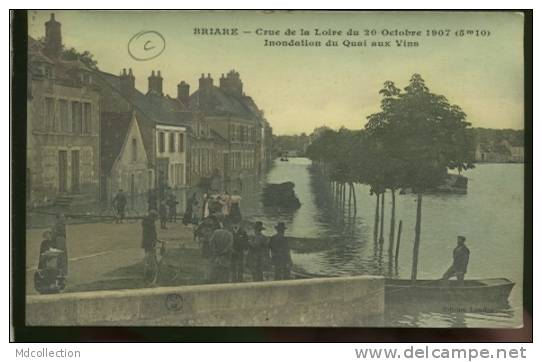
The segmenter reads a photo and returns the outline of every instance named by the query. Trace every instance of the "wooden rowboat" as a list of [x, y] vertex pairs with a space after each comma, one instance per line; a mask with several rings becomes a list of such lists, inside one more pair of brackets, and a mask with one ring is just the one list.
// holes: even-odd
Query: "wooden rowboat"
[[444, 281], [440, 280], [417, 280], [415, 284], [412, 284], [411, 280], [401, 279], [386, 279], [385, 286], [385, 292], [386, 302], [409, 303], [423, 304], [426, 303], [435, 303], [443, 305], [447, 307], [462, 307], [475, 308], [507, 304], [508, 298], [515, 283], [505, 278], [492, 278], [488, 279], [466, 280], [462, 282], [455, 280]]

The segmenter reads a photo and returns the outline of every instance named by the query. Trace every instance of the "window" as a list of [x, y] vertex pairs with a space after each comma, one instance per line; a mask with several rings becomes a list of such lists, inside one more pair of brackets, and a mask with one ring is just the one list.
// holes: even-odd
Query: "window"
[[132, 160], [133, 162], [137, 161], [137, 142], [136, 138], [133, 138], [132, 141]]
[[49, 97], [45, 98], [45, 122], [44, 129], [47, 131], [54, 131], [55, 129], [55, 102], [54, 98], [50, 98]]
[[178, 140], [178, 151], [182, 153], [183, 151], [184, 153], [184, 135], [183, 133], [179, 133]]
[[69, 110], [68, 105], [68, 100], [64, 100], [60, 99], [58, 103], [59, 107], [59, 127], [61, 132], [70, 132]]
[[175, 133], [171, 132], [170, 134], [169, 132], [169, 152], [171, 153], [175, 152]]
[[82, 110], [81, 103], [73, 100], [72, 105], [72, 132], [75, 134], [81, 134], [82, 128]]
[[83, 103], [83, 111], [82, 132], [88, 134], [90, 134], [92, 130], [91, 129], [91, 103]]
[[159, 134], [158, 141], [158, 148], [160, 153], [166, 152], [165, 151], [165, 136], [164, 132], [160, 132]]

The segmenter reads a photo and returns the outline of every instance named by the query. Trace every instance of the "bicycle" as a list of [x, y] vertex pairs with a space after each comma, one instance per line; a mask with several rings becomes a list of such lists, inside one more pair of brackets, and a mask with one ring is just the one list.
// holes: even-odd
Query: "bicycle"
[[179, 276], [181, 272], [181, 264], [178, 257], [176, 258], [169, 254], [168, 256], [168, 250], [165, 241], [158, 240], [157, 244], [151, 252], [146, 253], [143, 264], [144, 266], [143, 274], [145, 285], [156, 285], [159, 281], [166, 284], [174, 282]]

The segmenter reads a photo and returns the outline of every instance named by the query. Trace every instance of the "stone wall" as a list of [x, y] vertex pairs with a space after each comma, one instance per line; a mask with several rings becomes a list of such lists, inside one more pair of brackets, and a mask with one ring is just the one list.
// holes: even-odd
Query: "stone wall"
[[376, 276], [358, 276], [356, 277], [321, 278], [273, 282], [167, 287], [132, 290], [108, 291], [32, 296], [27, 296], [26, 313], [27, 325], [39, 326], [62, 325], [82, 325], [211, 326], [372, 326], [379, 325], [384, 312], [384, 278]]

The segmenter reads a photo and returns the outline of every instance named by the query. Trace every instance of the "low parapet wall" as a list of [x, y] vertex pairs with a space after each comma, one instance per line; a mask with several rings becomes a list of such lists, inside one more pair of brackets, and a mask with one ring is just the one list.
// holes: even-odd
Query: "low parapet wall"
[[377, 276], [359, 276], [355, 277], [320, 278], [271, 282], [207, 285], [90, 292], [49, 295], [28, 296], [26, 302], [26, 325], [41, 326], [106, 325], [207, 326], [365, 326], [378, 324], [384, 314], [384, 278]]

